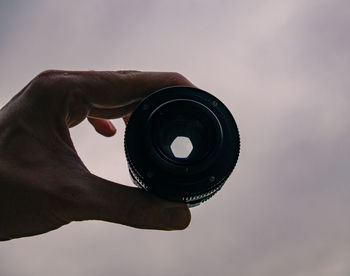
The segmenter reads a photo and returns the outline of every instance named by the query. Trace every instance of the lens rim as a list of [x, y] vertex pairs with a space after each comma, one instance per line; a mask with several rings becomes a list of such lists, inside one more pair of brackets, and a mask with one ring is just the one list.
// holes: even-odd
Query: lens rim
[[[233, 170], [237, 162], [240, 149], [240, 142], [238, 129], [235, 121], [232, 115], [225, 105], [219, 100], [208, 92], [192, 87], [176, 86], [161, 89], [147, 96], [136, 108], [132, 114], [126, 127], [124, 144], [130, 172], [131, 172], [134, 180], [137, 179], [138, 185], [159, 195], [171, 200], [190, 202], [201, 201], [205, 200], [217, 192], [222, 186]], [[222, 140], [221, 147], [215, 153], [205, 170], [196, 170], [192, 167], [186, 168], [183, 166], [173, 166], [174, 170], [170, 171], [165, 168], [160, 163], [155, 161], [149, 150], [149, 123], [150, 115], [163, 104], [172, 100], [177, 100], [184, 99], [199, 102], [215, 115], [220, 125], [222, 132]]]

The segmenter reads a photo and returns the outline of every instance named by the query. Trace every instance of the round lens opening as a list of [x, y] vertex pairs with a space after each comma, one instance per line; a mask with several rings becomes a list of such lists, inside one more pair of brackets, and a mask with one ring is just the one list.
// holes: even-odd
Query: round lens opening
[[213, 151], [219, 140], [221, 132], [219, 131], [218, 122], [215, 116], [204, 105], [188, 100], [176, 100], [167, 103], [158, 108], [151, 117], [151, 126], [152, 144], [159, 155], [171, 162], [179, 164], [192, 164], [203, 160]]
[[186, 158], [189, 156], [193, 149], [193, 146], [191, 141], [188, 137], [182, 136], [177, 136], [171, 144], [170, 148], [175, 158]]

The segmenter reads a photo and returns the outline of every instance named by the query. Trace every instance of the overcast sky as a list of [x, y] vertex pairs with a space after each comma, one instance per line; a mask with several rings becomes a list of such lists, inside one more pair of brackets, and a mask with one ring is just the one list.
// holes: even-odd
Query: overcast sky
[[[73, 223], [47, 234], [0, 243], [0, 276], [129, 275], [176, 276], [180, 275], [297, 276], [327, 276], [350, 275], [350, 79], [350, 4], [349, 0], [235, 1], [224, 0], [130, 1], [0, 1], [0, 106], [4, 104], [39, 72], [48, 69], [103, 70], [131, 69], [159, 71], [176, 71], [185, 75], [197, 86], [212, 93], [224, 102], [233, 113], [241, 133], [242, 148], [237, 167], [221, 191], [207, 203], [192, 210], [192, 223], [186, 231], [172, 232], [144, 231], [104, 222], [87, 222]], [[128, 173], [122, 145], [124, 129], [122, 122], [116, 121], [118, 132], [114, 138], [99, 137], [86, 122], [72, 129], [73, 140], [81, 157], [92, 172], [117, 182], [132, 185]]]

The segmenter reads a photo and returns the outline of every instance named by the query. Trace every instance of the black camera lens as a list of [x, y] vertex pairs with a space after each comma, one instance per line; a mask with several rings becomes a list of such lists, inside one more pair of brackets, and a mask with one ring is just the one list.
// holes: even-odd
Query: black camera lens
[[185, 202], [191, 207], [205, 201], [214, 195], [223, 185], [233, 170], [238, 159], [240, 144], [238, 128], [232, 115], [225, 105], [215, 97], [207, 92], [196, 88], [175, 86], [162, 89], [151, 94], [140, 103], [131, 115], [125, 131], [124, 144], [130, 174], [133, 181], [136, 185], [159, 196], [169, 200]]

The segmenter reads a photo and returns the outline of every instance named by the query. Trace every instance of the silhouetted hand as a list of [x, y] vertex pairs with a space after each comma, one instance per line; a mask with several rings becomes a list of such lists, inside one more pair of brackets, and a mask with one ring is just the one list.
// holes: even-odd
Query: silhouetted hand
[[76, 153], [69, 132], [69, 127], [73, 127], [87, 118], [99, 133], [105, 136], [112, 136], [117, 131], [107, 119], [122, 117], [126, 120], [135, 107], [147, 94], [164, 87], [178, 85], [194, 86], [185, 78], [177, 73], [140, 72], [134, 71], [99, 72], [91, 71], [82, 72], [64, 71], [45, 71], [36, 77], [0, 110], [0, 240], [5, 240], [44, 233], [58, 228], [73, 221], [92, 220], [102, 220], [127, 225], [138, 228], [168, 230], [186, 228], [190, 222], [190, 212], [185, 204], [166, 201], [138, 189], [121, 185], [101, 178], [90, 173]]

